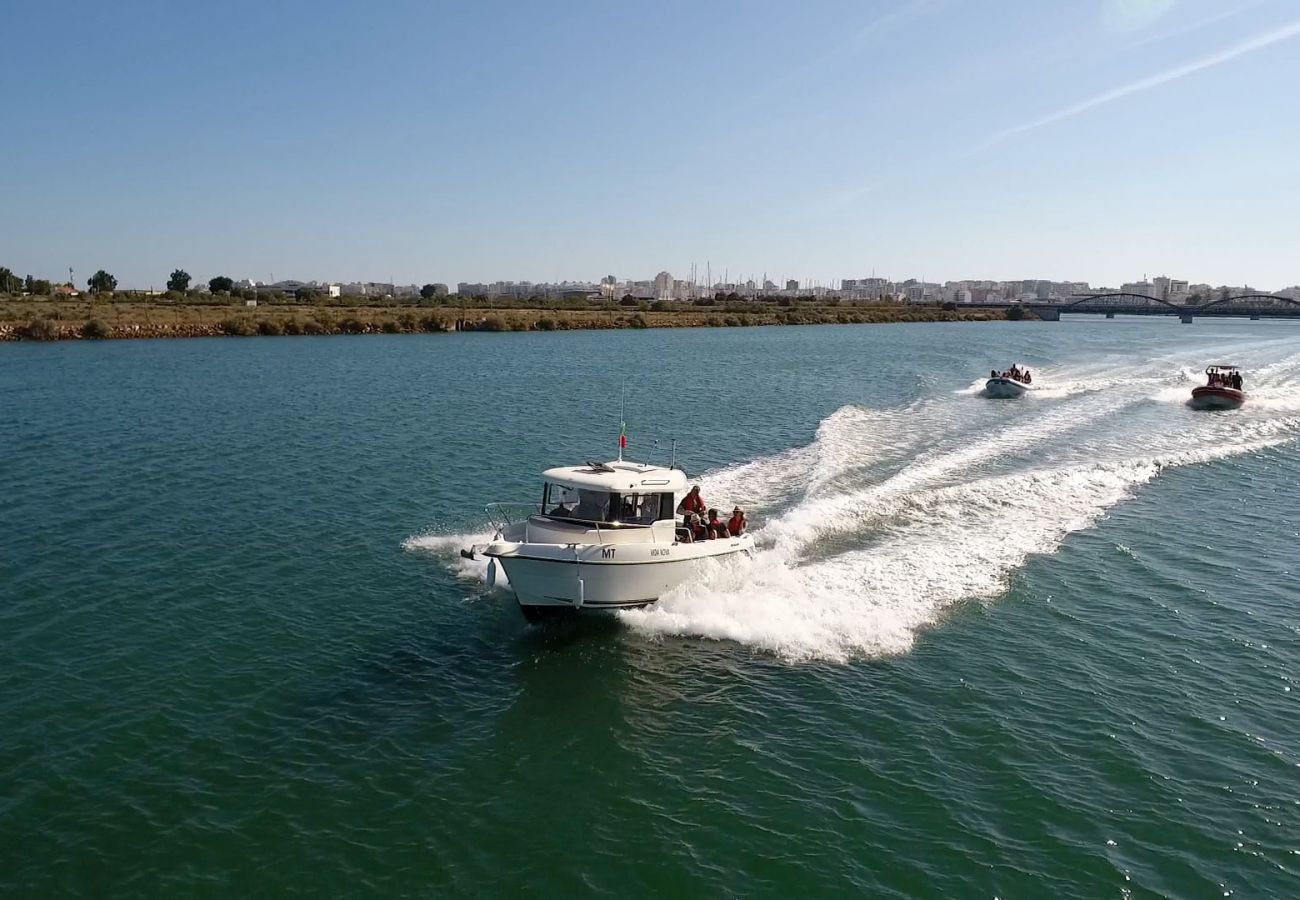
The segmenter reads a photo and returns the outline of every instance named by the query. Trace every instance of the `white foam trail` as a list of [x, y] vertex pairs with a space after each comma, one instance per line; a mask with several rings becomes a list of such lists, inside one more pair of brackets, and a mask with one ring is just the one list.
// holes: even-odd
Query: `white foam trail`
[[670, 593], [649, 609], [619, 614], [630, 627], [646, 635], [693, 635], [737, 641], [793, 660], [818, 659], [841, 661], [854, 657], [907, 652], [921, 628], [935, 623], [954, 603], [995, 597], [1029, 555], [1054, 552], [1069, 533], [1091, 526], [1109, 509], [1164, 468], [1251, 451], [1289, 439], [1281, 436], [1227, 446], [1186, 452], [1161, 459], [1142, 459], [991, 478], [888, 500], [874, 512], [884, 521], [871, 547], [808, 564], [795, 563], [785, 552], [763, 554], [745, 566], [736, 562], [704, 567], [701, 578]]
[[837, 410], [820, 423], [812, 443], [726, 469], [705, 473], [700, 479], [704, 496], [717, 499], [725, 505], [738, 504], [752, 511], [767, 509], [801, 493], [818, 493], [844, 473], [867, 464], [887, 459], [911, 456], [925, 437], [913, 427], [901, 427], [918, 415], [915, 407], [902, 410], [877, 410], [851, 405]]
[[[1109, 358], [1078, 366], [1033, 369], [1043, 404], [977, 402], [962, 394], [932, 397], [902, 409], [841, 408], [821, 422], [811, 443], [703, 475], [702, 480], [709, 501], [747, 505], [762, 551], [753, 559], [705, 562], [696, 578], [645, 610], [621, 614], [630, 629], [651, 636], [687, 634], [732, 640], [787, 658], [837, 660], [907, 651], [919, 630], [937, 623], [954, 604], [997, 597], [1029, 555], [1055, 552], [1070, 533], [1089, 527], [1166, 467], [1205, 462], [1294, 440], [1300, 428], [1300, 358], [1293, 340], [1241, 340], [1172, 352], [1156, 359]], [[1238, 361], [1247, 373], [1248, 404], [1236, 413], [1198, 413], [1185, 407], [1192, 386], [1203, 382], [1205, 361], [1221, 358]], [[491, 536], [485, 534], [427, 534], [407, 539], [406, 549], [434, 554], [465, 578], [484, 579], [485, 565], [460, 559], [453, 551]]]
[[[873, 511], [881, 500], [901, 496], [1010, 453], [1022, 452], [1060, 433], [1083, 427], [1102, 414], [1114, 411], [1115, 405], [1108, 403], [1080, 406], [1074, 405], [1035, 417], [1026, 423], [989, 434], [952, 449], [923, 455], [906, 469], [881, 483], [804, 503], [767, 525], [764, 534], [774, 542], [798, 547], [811, 543], [829, 534], [857, 528], [876, 515]], [[1133, 400], [1121, 398], [1116, 401], [1120, 406]]]

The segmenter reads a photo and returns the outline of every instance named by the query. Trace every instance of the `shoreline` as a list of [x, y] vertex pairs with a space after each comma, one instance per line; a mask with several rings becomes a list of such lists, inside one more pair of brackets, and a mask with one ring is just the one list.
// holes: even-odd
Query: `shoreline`
[[918, 322], [1007, 321], [1010, 317], [999, 310], [967, 310], [897, 304], [787, 307], [763, 304], [688, 308], [660, 311], [621, 307], [594, 309], [509, 308], [432, 306], [212, 305], [141, 302], [24, 300], [0, 301], [0, 342], [347, 334], [447, 333], [461, 331], [499, 332], [838, 324], [884, 324]]

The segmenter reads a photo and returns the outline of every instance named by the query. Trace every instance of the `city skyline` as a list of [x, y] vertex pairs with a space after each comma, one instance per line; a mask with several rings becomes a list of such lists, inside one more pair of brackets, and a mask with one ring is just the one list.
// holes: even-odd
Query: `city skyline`
[[[1144, 273], [1138, 278], [1116, 282], [1036, 277], [998, 278], [932, 278], [911, 274], [905, 277], [879, 276], [875, 273], [831, 278], [792, 278], [764, 272], [758, 275], [740, 272], [733, 276], [726, 270], [714, 279], [710, 267], [703, 272], [692, 266], [681, 279], [665, 268], [653, 277], [622, 276], [570, 277], [552, 281], [534, 281], [529, 278], [496, 278], [474, 282], [437, 280], [395, 281], [365, 280], [349, 281], [338, 278], [258, 278], [236, 277], [230, 279], [240, 288], [291, 290], [296, 286], [333, 287], [333, 295], [395, 293], [417, 294], [423, 286], [433, 286], [447, 294], [528, 294], [525, 287], [537, 287], [539, 293], [553, 293], [557, 289], [584, 287], [591, 290], [640, 288], [652, 285], [663, 295], [663, 282], [672, 287], [673, 299], [686, 299], [685, 287], [689, 285], [689, 297], [702, 297], [706, 291], [744, 289], [774, 294], [840, 293], [871, 282], [876, 285], [898, 287], [916, 285], [943, 287], [981, 286], [990, 290], [1012, 285], [1054, 285], [1053, 297], [1096, 291], [1118, 291], [1159, 295], [1175, 284], [1175, 293], [1189, 294], [1222, 289], [1246, 290], [1269, 294], [1300, 295], [1300, 277], [1286, 285], [1259, 286], [1257, 281], [1211, 282]], [[77, 290], [85, 289], [87, 280], [73, 271], [74, 281], [39, 273], [14, 271], [19, 280], [27, 276], [59, 285], [70, 284]], [[165, 276], [146, 285], [126, 284], [119, 279], [117, 290], [163, 294], [168, 280]], [[187, 275], [191, 290], [207, 290], [208, 282], [220, 277], [231, 277], [226, 273], [196, 275], [181, 269]], [[1161, 291], [1152, 288], [1163, 284]]]
[[[344, 281], [560, 281], [582, 272], [702, 269], [819, 282], [883, 271], [923, 277], [978, 272], [1009, 281], [1032, 271], [1114, 285], [1146, 273], [1195, 271], [1204, 283], [1293, 285], [1300, 175], [1289, 154], [1300, 133], [1288, 87], [1300, 77], [1300, 16], [1286, 0], [1101, 0], [1060, 9], [1022, 0], [980, 4], [959, 0], [823, 1], [793, 9], [774, 3], [669, 4], [631, 9], [578, 1], [559, 12], [516, 3], [434, 4], [373, 12], [334, 2], [311, 7], [175, 4], [164, 11], [71, 4], [24, 7], [10, 12], [12, 31], [34, 37], [9, 49], [12, 75], [0, 89], [20, 129], [0, 147], [11, 214], [0, 221], [0, 264], [49, 279], [108, 268], [128, 287], [159, 286], [173, 267], [261, 280], [325, 274]], [[284, 53], [286, 35], [304, 52]]]

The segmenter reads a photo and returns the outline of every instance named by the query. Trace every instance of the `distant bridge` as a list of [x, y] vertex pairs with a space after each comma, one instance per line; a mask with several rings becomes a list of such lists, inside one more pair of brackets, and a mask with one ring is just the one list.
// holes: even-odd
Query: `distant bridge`
[[[1265, 318], [1300, 318], [1300, 301], [1286, 297], [1269, 294], [1253, 293], [1225, 297], [1197, 304], [1175, 304], [1163, 299], [1141, 294], [1122, 292], [1076, 295], [1068, 300], [1059, 302], [1031, 301], [1021, 304], [1044, 320], [1055, 321], [1063, 314], [1100, 314], [1112, 319], [1117, 315], [1177, 315], [1183, 323], [1191, 323], [1195, 317], [1242, 317], [1254, 320]], [[978, 305], [1005, 308], [1011, 305], [1007, 303], [987, 304]]]

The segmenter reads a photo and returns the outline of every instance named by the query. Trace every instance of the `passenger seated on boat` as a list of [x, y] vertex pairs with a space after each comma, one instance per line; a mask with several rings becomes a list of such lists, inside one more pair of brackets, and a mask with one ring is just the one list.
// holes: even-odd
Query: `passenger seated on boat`
[[738, 506], [736, 506], [730, 519], [727, 524], [727, 528], [731, 536], [737, 537], [743, 534], [747, 527], [747, 521], [743, 509]]
[[693, 542], [708, 539], [708, 534], [707, 529], [701, 519], [700, 515], [696, 513], [690, 513], [690, 529]]
[[998, 372], [994, 369], [995, 370], [991, 370], [990, 377], [991, 378], [995, 379], [999, 377]]
[[710, 539], [726, 538], [730, 536], [728, 529], [726, 524], [720, 520], [717, 508], [712, 508], [708, 510], [708, 518], [707, 523], [708, 535]]
[[547, 515], [565, 518], [572, 516], [572, 510], [562, 502], [546, 513]]
[[1029, 371], [1027, 369], [1022, 372], [1023, 378], [1024, 383], [1028, 384], [1032, 384], [1032, 377]]
[[683, 498], [677, 508], [677, 512], [682, 513], [692, 513], [703, 514], [706, 510], [706, 506], [700, 494], [700, 485], [696, 484]]
[[1238, 390], [1242, 389], [1244, 384], [1243, 379], [1239, 372], [1234, 374], [1233, 378], [1234, 382], [1234, 388]]

